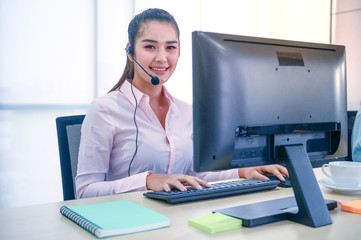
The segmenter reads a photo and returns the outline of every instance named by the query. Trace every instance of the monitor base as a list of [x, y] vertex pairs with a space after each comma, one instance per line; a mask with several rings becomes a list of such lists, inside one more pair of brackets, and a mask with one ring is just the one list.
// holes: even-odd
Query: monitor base
[[[289, 197], [267, 201], [251, 204], [229, 208], [213, 211], [233, 217], [241, 219], [243, 221], [242, 226], [253, 227], [265, 224], [283, 220], [292, 220], [292, 215], [298, 212], [298, 207], [296, 202], [295, 197]], [[329, 211], [337, 207], [337, 202], [332, 200], [325, 200], [325, 204], [326, 204]]]

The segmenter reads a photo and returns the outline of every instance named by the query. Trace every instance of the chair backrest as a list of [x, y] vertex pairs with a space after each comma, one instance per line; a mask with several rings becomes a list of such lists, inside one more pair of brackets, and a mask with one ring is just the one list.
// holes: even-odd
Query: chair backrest
[[77, 173], [78, 152], [79, 148], [81, 133], [81, 126], [84, 119], [85, 115], [74, 115], [72, 116], [64, 116], [56, 118], [56, 122], [58, 141], [60, 161], [62, 181], [63, 192], [63, 196], [64, 200], [68, 200], [75, 199], [75, 188], [74, 179]]
[[351, 143], [352, 133], [353, 127], [357, 113], [357, 111], [349, 111], [347, 112], [348, 116], [348, 155], [347, 160], [352, 161], [352, 154]]

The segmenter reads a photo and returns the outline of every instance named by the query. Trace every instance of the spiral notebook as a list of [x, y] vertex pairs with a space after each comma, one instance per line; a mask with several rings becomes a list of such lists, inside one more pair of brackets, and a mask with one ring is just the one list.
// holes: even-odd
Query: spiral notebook
[[60, 213], [67, 217], [97, 237], [101, 238], [132, 233], [167, 227], [170, 227], [170, 219], [163, 215], [147, 208], [126, 200], [118, 200], [120, 201], [107, 202], [103, 203], [77, 206], [62, 206], [60, 209]]

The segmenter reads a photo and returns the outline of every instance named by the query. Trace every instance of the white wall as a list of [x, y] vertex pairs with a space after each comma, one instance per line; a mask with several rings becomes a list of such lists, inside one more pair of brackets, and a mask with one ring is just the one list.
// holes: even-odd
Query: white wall
[[53, 0], [49, 1], [39, 0], [0, 0], [0, 104], [20, 105], [39, 104], [86, 104], [93, 98], [94, 86], [94, 5], [87, 0]]
[[104, 95], [113, 87], [120, 77], [126, 62], [125, 49], [124, 51], [128, 39], [127, 32], [128, 23], [129, 23], [133, 16], [133, 5], [132, 1], [106, 0], [97, 1], [96, 12], [96, 50], [95, 48], [97, 62], [96, 60], [96, 96], [100, 96]]
[[202, 30], [209, 31], [223, 32], [232, 34], [247, 35], [260, 37], [275, 38], [302, 41], [329, 43], [330, 25], [330, 0], [302, 0], [304, 1], [293, 0], [224, 0], [221, 5], [219, 0], [205, 0], [202, 5]]
[[357, 110], [360, 108], [361, 100], [361, 33], [361, 0], [335, 0], [333, 4], [332, 15], [332, 43], [346, 46], [347, 75], [347, 87], [348, 95], [347, 99], [348, 103], [348, 110]]

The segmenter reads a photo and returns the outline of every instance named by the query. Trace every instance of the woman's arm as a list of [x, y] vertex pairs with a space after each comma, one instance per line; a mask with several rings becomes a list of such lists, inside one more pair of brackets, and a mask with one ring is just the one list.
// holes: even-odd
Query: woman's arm
[[134, 191], [141, 191], [146, 190], [146, 180], [148, 172], [145, 172], [137, 174], [125, 178], [113, 181], [104, 181], [104, 174], [97, 174], [79, 175], [76, 177], [77, 187], [76, 198], [83, 198], [99, 196], [116, 194]]

